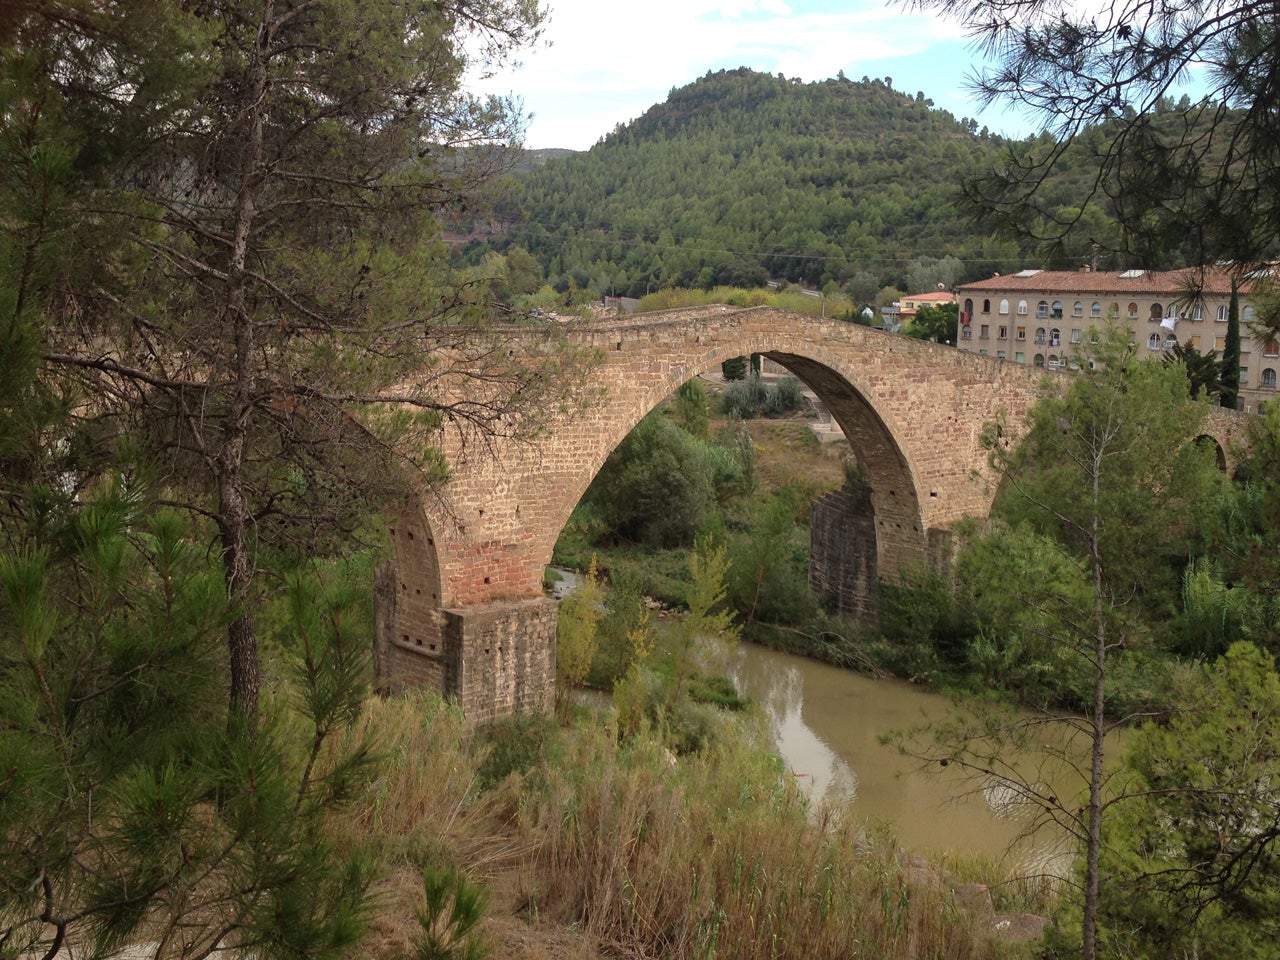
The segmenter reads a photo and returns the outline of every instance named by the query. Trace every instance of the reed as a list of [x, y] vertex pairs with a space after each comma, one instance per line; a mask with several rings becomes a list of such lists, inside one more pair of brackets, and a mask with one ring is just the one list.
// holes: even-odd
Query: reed
[[741, 725], [698, 754], [676, 761], [654, 737], [636, 737], [619, 746], [612, 730], [599, 724], [576, 732], [561, 764], [526, 782], [522, 808], [526, 833], [538, 846], [538, 888], [528, 893], [563, 920], [577, 922], [595, 938], [637, 955], [682, 958], [736, 957], [742, 960], [800, 958], [981, 958], [997, 956], [998, 948], [979, 919], [957, 908], [939, 874], [906, 867], [890, 838], [872, 834], [825, 811], [814, 811], [775, 761], [763, 753]]
[[[480, 770], [493, 767], [481, 738], [468, 733], [459, 713], [432, 697], [371, 700], [355, 734], [374, 737], [383, 760], [375, 781], [333, 826], [336, 836], [382, 854], [387, 865], [367, 954], [374, 958], [406, 955], [418, 930], [413, 913], [421, 908], [422, 870], [457, 866], [467, 877], [504, 890], [503, 903], [545, 930], [549, 922], [573, 929], [574, 944], [599, 944], [605, 954], [691, 960], [730, 957], [751, 960], [853, 958], [983, 960], [1001, 955], [985, 918], [957, 907], [941, 872], [905, 860], [886, 831], [871, 831], [810, 804], [778, 761], [761, 748], [764, 733], [755, 714], [725, 714], [702, 750], [678, 758], [650, 731], [621, 738], [610, 713], [562, 715], [569, 725], [539, 729], [551, 742], [498, 783]], [[527, 727], [512, 726], [514, 733], [529, 739]]]

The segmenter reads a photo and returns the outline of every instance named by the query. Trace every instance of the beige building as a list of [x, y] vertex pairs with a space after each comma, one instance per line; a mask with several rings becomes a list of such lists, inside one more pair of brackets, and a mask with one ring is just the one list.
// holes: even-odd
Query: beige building
[[[1027, 270], [1008, 276], [998, 276], [959, 287], [960, 315], [957, 343], [959, 349], [1051, 369], [1078, 367], [1075, 358], [1087, 340], [1089, 328], [1113, 322], [1128, 326], [1140, 356], [1159, 357], [1175, 343], [1193, 346], [1202, 353], [1224, 350], [1230, 294], [1230, 274], [1221, 268], [1194, 268], [1175, 271], [1080, 272]], [[1255, 309], [1250, 299], [1252, 281], [1247, 278], [1240, 283], [1241, 341], [1240, 380], [1241, 408], [1252, 412], [1277, 395], [1277, 376], [1280, 371], [1280, 346], [1273, 339], [1260, 343], [1249, 328]]]
[[957, 294], [946, 291], [937, 291], [903, 296], [898, 300], [881, 308], [881, 316], [887, 323], [902, 323], [915, 315], [921, 307], [956, 302]]

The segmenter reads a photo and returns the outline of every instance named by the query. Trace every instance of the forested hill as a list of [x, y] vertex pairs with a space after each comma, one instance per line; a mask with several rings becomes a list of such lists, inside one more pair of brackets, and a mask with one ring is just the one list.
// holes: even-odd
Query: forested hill
[[910, 96], [893, 89], [889, 81], [834, 79], [810, 84], [742, 69], [713, 73], [677, 90], [630, 124], [619, 127], [589, 151], [547, 161], [523, 174], [514, 204], [505, 211], [511, 223], [508, 243], [524, 245], [540, 262], [548, 279], [639, 295], [662, 286], [755, 285], [773, 277], [820, 286], [835, 283], [866, 301], [883, 285], [904, 283], [910, 261], [920, 257], [959, 257], [968, 276], [1016, 265], [1020, 252], [1011, 244], [997, 244], [952, 205], [961, 179], [990, 165], [1001, 141], [933, 106], [922, 94]]

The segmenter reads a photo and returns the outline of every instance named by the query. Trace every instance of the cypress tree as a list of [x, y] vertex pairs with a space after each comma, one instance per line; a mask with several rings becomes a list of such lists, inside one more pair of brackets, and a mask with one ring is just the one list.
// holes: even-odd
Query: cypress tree
[[1238, 408], [1238, 394], [1240, 378], [1239, 370], [1241, 353], [1239, 300], [1236, 282], [1233, 278], [1228, 316], [1228, 325], [1222, 359], [1220, 402], [1223, 407], [1234, 409]]

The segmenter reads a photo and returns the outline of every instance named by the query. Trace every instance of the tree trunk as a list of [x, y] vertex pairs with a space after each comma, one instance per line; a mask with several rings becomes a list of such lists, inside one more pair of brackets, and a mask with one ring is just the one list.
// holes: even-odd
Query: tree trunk
[[1092, 462], [1092, 511], [1090, 535], [1090, 549], [1094, 591], [1094, 701], [1091, 719], [1091, 755], [1082, 934], [1082, 960], [1096, 960], [1099, 899], [1104, 739], [1106, 730], [1105, 720], [1106, 668], [1107, 640], [1103, 590], [1104, 586], [1099, 517], [1099, 500], [1101, 493], [1101, 456], [1099, 451]]
[[263, 105], [267, 84], [266, 50], [271, 36], [272, 3], [264, 4], [262, 24], [254, 43], [251, 86], [245, 91], [243, 102], [248, 127], [245, 152], [239, 174], [229, 258], [225, 284], [224, 319], [235, 335], [231, 372], [235, 385], [215, 463], [218, 486], [218, 520], [227, 595], [234, 614], [227, 633], [230, 677], [229, 698], [229, 725], [240, 725], [250, 737], [256, 733], [260, 682], [260, 667], [255, 622], [252, 612], [252, 587], [254, 568], [250, 539], [252, 517], [244, 487], [245, 444], [254, 403], [256, 368], [253, 319], [248, 310], [246, 264], [254, 220], [264, 133]]

